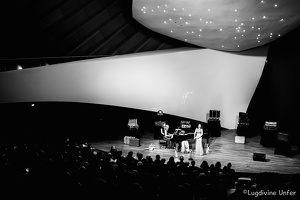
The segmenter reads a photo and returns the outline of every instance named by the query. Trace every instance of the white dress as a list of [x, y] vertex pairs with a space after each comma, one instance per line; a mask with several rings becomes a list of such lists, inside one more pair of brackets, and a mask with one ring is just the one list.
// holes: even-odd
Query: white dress
[[200, 129], [196, 128], [195, 133], [195, 140], [196, 138], [195, 147], [195, 154], [198, 155], [202, 155], [204, 154], [202, 142], [202, 137], [203, 133], [202, 129]]

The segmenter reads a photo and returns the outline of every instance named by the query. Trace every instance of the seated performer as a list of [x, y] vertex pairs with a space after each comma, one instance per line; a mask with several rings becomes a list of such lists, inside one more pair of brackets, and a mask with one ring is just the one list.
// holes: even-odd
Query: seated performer
[[168, 124], [164, 124], [162, 128], [161, 129], [161, 133], [165, 141], [166, 139], [167, 141], [167, 147], [168, 149], [171, 145], [171, 140], [170, 140], [172, 136], [168, 131], [169, 130], [169, 126]]
[[168, 131], [169, 129], [169, 125], [168, 124], [164, 124], [161, 129], [161, 133], [163, 137], [163, 138], [167, 138], [171, 136], [170, 135]]
[[[183, 140], [181, 143], [181, 153], [189, 153], [190, 151], [189, 146], [189, 142], [187, 140]], [[183, 130], [178, 134], [181, 135], [185, 135], [185, 131]]]
[[[176, 130], [175, 128], [174, 134], [173, 134], [175, 137], [179, 135], [182, 130], [182, 128], [181, 130], [179, 126]], [[174, 147], [177, 152], [179, 148], [179, 144], [176, 140], [173, 144], [173, 146], [176, 146]]]

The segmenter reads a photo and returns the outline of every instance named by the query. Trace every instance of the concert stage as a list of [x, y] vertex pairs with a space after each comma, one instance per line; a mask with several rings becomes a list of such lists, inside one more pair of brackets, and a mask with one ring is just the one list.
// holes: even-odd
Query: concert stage
[[[186, 154], [178, 152], [178, 157], [183, 156], [185, 161], [191, 161], [188, 159], [193, 158], [198, 166], [205, 160], [210, 164], [214, 164], [218, 161], [221, 161], [222, 167], [230, 161], [233, 169], [237, 172], [248, 173], [253, 173], [272, 172], [284, 174], [291, 174], [300, 173], [300, 149], [292, 145], [292, 152], [293, 154], [290, 158], [283, 155], [274, 154], [275, 147], [265, 147], [260, 144], [261, 135], [249, 138], [246, 138], [246, 144], [235, 143], [236, 130], [223, 130], [220, 137], [210, 137], [210, 148], [209, 153], [203, 156], [194, 155], [194, 153]], [[154, 139], [154, 133], [145, 132], [140, 139], [141, 146], [137, 147], [124, 144], [124, 136], [120, 136], [120, 138], [112, 140], [113, 139], [108, 139], [100, 141], [93, 141], [89, 142], [93, 148], [101, 151], [108, 152], [113, 144], [116, 146], [117, 150], [122, 151], [122, 155], [125, 157], [130, 150], [135, 154], [140, 151], [145, 157], [149, 155], [154, 159], [157, 154], [168, 160], [170, 156], [175, 156], [175, 149], [169, 149], [159, 148], [159, 141]], [[253, 160], [253, 153], [261, 153], [266, 155], [266, 162], [258, 161]], [[146, 150], [152, 142], [156, 148], [152, 151]]]

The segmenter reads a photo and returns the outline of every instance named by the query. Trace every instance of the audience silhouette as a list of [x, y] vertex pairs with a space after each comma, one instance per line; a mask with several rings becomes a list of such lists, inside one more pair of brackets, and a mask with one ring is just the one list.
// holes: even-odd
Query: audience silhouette
[[[140, 199], [153, 200], [178, 199], [182, 200], [223, 199], [248, 199], [252, 197], [243, 193], [244, 185], [238, 182], [238, 173], [234, 171], [230, 162], [223, 166], [220, 161], [209, 165], [205, 160], [198, 167], [193, 159], [190, 163], [181, 156], [177, 162], [172, 156], [167, 160], [156, 154], [154, 161], [150, 155], [145, 156], [138, 151], [136, 155], [131, 151], [124, 155], [113, 146], [109, 152], [105, 152], [94, 149], [88, 143], [75, 141], [68, 138], [61, 141], [30, 141], [15, 143], [0, 142], [0, 173], [3, 195], [7, 194], [11, 198], [18, 197], [43, 198], [38, 194], [55, 198], [62, 197], [83, 197], [105, 197], [109, 195], [109, 199]], [[279, 174], [273, 173], [256, 174], [251, 187], [255, 190], [282, 189], [296, 190], [300, 187], [299, 175], [290, 176], [284, 179]], [[276, 187], [272, 186], [276, 181]]]

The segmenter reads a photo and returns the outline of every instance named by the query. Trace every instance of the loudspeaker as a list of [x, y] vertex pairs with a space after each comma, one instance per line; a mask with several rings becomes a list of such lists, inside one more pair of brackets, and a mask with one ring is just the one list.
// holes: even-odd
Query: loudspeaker
[[253, 160], [256, 161], [261, 161], [265, 162], [266, 160], [266, 154], [258, 153], [253, 153]]
[[220, 111], [218, 110], [210, 110], [209, 113], [209, 118], [220, 118]]

